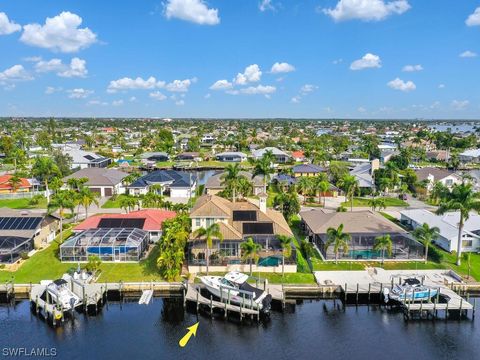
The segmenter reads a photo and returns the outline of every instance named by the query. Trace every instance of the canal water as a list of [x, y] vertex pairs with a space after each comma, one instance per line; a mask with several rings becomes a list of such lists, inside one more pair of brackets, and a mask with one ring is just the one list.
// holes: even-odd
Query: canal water
[[[383, 307], [351, 306], [343, 310], [340, 302], [326, 301], [304, 302], [286, 313], [272, 312], [270, 321], [259, 324], [237, 323], [184, 312], [181, 303], [172, 304], [172, 300], [155, 298], [150, 305], [139, 305], [135, 302], [125, 303], [111, 303], [97, 316], [86, 316], [77, 313], [75, 320], [67, 320], [62, 327], [52, 328], [41, 319], [31, 313], [28, 301], [17, 303], [15, 307], [0, 306], [0, 357], [13, 348], [23, 348], [27, 351], [40, 348], [53, 349], [59, 359], [221, 359], [263, 359], [383, 359], [394, 360], [416, 359], [480, 359], [480, 319], [457, 320], [415, 321], [405, 322], [402, 314]], [[197, 337], [192, 337], [186, 347], [180, 349], [178, 342], [187, 332], [186, 328], [198, 322]]]

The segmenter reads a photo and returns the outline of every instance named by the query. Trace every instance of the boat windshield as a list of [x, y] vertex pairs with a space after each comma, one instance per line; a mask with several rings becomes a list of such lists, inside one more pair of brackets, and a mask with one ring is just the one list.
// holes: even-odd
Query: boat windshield
[[223, 277], [220, 281], [222, 284], [223, 285], [231, 287], [235, 287], [234, 286], [231, 282], [224, 278]]

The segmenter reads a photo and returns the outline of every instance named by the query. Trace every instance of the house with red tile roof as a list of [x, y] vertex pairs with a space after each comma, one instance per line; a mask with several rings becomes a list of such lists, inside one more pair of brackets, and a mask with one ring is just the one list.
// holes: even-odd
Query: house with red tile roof
[[176, 212], [172, 211], [156, 209], [145, 209], [143, 210], [135, 211], [125, 214], [100, 214], [94, 215], [88, 218], [74, 228], [74, 232], [81, 232], [89, 229], [108, 228], [137, 228], [145, 231], [149, 233], [149, 239], [151, 242], [155, 242], [159, 240], [162, 234], [162, 228], [163, 222], [176, 216]]
[[29, 180], [25, 178], [20, 178], [20, 181], [15, 185], [17, 186], [12, 186], [13, 184], [11, 180], [13, 176], [14, 175], [6, 174], [0, 176], [0, 194], [13, 193], [28, 192], [32, 191], [32, 187], [33, 187]]
[[293, 151], [291, 154], [292, 158], [297, 162], [302, 162], [306, 160], [305, 156], [303, 151], [299, 150], [301, 151]]

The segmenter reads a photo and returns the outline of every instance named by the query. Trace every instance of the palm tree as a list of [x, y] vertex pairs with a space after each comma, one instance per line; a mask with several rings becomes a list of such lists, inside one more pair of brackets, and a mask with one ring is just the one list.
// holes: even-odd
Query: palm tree
[[282, 249], [282, 280], [284, 277], [284, 273], [285, 257], [289, 258], [291, 256], [292, 252], [292, 244], [294, 240], [292, 237], [287, 236], [283, 235], [278, 235], [277, 238], [279, 242]]
[[350, 203], [351, 211], [353, 211], [353, 198], [356, 193], [357, 193], [359, 188], [358, 181], [353, 175], [345, 175], [339, 180], [338, 185], [344, 192], [345, 190], [345, 195], [350, 199]]
[[272, 167], [272, 163], [269, 157], [265, 156], [260, 159], [256, 161], [254, 167], [252, 175], [252, 179], [256, 177], [257, 176], [263, 176], [264, 184], [264, 192], [267, 193], [267, 186], [269, 177], [274, 171]]
[[312, 188], [312, 180], [308, 177], [300, 177], [297, 184], [297, 188], [302, 194], [303, 198], [303, 202], [305, 205], [307, 197], [308, 193]]
[[71, 190], [73, 190], [78, 191], [89, 179], [85, 177], [81, 178], [75, 178], [73, 177], [67, 180], [67, 184]]
[[124, 195], [126, 196], [122, 196], [120, 200], [120, 208], [125, 209], [126, 213], [129, 213], [131, 210], [132, 208], [133, 210], [138, 203], [138, 199], [135, 198], [135, 197], [128, 195]]
[[229, 164], [225, 169], [225, 173], [221, 175], [221, 185], [230, 188], [232, 192], [232, 202], [236, 202], [236, 194], [240, 187], [240, 180], [246, 178], [241, 173], [241, 169], [238, 163], [233, 164]]
[[384, 264], [385, 252], [386, 250], [389, 256], [391, 256], [392, 252], [392, 242], [391, 238], [389, 234], [384, 234], [386, 235], [376, 237], [375, 239], [375, 243], [373, 249], [376, 251], [381, 251], [382, 253], [382, 265]]
[[338, 264], [338, 255], [341, 248], [344, 253], [348, 252], [349, 247], [349, 243], [351, 239], [351, 235], [343, 232], [344, 227], [341, 223], [337, 229], [331, 227], [327, 229], [327, 240], [325, 246], [325, 252], [332, 244], [334, 248], [335, 258], [335, 263]]
[[325, 180], [321, 180], [321, 178], [316, 178], [314, 182], [314, 188], [317, 192], [318, 190], [318, 197], [319, 197], [318, 201], [320, 204], [321, 198], [323, 195], [323, 207], [325, 207], [325, 193], [329, 190], [330, 186], [329, 182]]
[[39, 178], [44, 184], [46, 189], [47, 203], [51, 202], [50, 201], [49, 185], [49, 181], [56, 175], [60, 175], [60, 171], [58, 167], [51, 158], [45, 157], [37, 157], [32, 168], [32, 172], [33, 176]]
[[61, 191], [58, 191], [53, 195], [51, 200], [48, 205], [48, 213], [50, 214], [58, 210], [59, 215], [60, 219], [60, 243], [64, 242], [63, 241], [63, 221], [66, 209], [68, 209], [73, 215], [74, 211], [74, 204], [73, 200], [74, 196], [71, 192], [72, 191], [65, 190]]
[[461, 265], [462, 241], [463, 228], [466, 220], [468, 220], [471, 211], [480, 212], [480, 193], [474, 191], [472, 184], [463, 182], [461, 184], [457, 184], [453, 186], [451, 191], [444, 194], [440, 202], [437, 214], [441, 215], [451, 211], [459, 211], [459, 217], [458, 230], [457, 259], [456, 263], [458, 267]]
[[247, 240], [241, 243], [240, 246], [242, 254], [242, 257], [244, 260], [249, 259], [250, 273], [251, 276], [252, 274], [252, 267], [253, 261], [257, 262], [258, 260], [259, 255], [258, 254], [261, 249], [261, 245], [257, 243], [254, 242], [253, 238], [249, 237]]
[[79, 203], [80, 204], [85, 208], [85, 218], [88, 218], [88, 209], [90, 205], [94, 204], [98, 206], [99, 204], [97, 197], [100, 195], [96, 192], [91, 191], [88, 187], [81, 187], [77, 195]]
[[369, 200], [369, 204], [374, 212], [377, 208], [380, 210], [381, 210], [386, 208], [386, 204], [385, 199], [377, 198], [373, 198]]
[[194, 237], [199, 238], [205, 238], [206, 248], [207, 271], [207, 276], [209, 272], [209, 255], [210, 251], [213, 247], [213, 238], [220, 240], [221, 243], [224, 238], [220, 230], [220, 227], [218, 223], [214, 223], [206, 228], [201, 227], [196, 230], [193, 234]]
[[442, 198], [448, 193], [448, 188], [439, 181], [435, 181], [430, 191], [429, 198], [431, 202], [435, 205], [437, 205]]
[[16, 174], [14, 173], [10, 178], [8, 181], [9, 186], [11, 187], [12, 193], [16, 193], [19, 188], [21, 183], [22, 183], [22, 179]]
[[419, 227], [416, 228], [413, 232], [413, 236], [425, 246], [425, 263], [427, 263], [428, 257], [428, 253], [429, 247], [432, 242], [433, 241], [438, 238], [440, 231], [438, 227], [430, 227], [427, 223], [423, 223], [423, 225]]

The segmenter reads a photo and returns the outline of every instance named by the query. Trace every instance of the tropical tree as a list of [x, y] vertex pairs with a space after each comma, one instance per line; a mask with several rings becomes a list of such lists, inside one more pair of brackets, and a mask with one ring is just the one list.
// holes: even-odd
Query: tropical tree
[[441, 215], [451, 211], [458, 211], [459, 215], [457, 249], [457, 260], [456, 262], [457, 266], [461, 266], [462, 240], [463, 229], [465, 223], [469, 218], [470, 212], [474, 211], [478, 213], [480, 210], [480, 193], [474, 191], [472, 184], [463, 182], [462, 183], [453, 185], [452, 190], [444, 194], [437, 210], [437, 214]]
[[309, 192], [311, 191], [312, 187], [312, 182], [311, 178], [307, 177], [300, 177], [300, 178], [297, 183], [297, 189], [302, 193], [303, 199], [303, 203], [305, 204]]
[[257, 262], [259, 257], [258, 253], [259, 253], [261, 249], [261, 245], [257, 243], [254, 242], [253, 238], [249, 237], [247, 240], [241, 243], [240, 246], [242, 254], [242, 259], [246, 260], [249, 259], [250, 275], [252, 275], [252, 265], [254, 261]]
[[278, 206], [286, 220], [288, 221], [295, 215], [300, 211], [300, 205], [297, 194], [294, 187], [291, 187], [288, 192], [282, 192], [276, 195], [274, 199], [274, 206]]
[[375, 243], [373, 249], [376, 251], [381, 251], [382, 253], [382, 265], [384, 264], [385, 252], [385, 250], [390, 257], [392, 253], [392, 242], [391, 238], [389, 234], [384, 234], [386, 235], [376, 237], [375, 239]]
[[241, 185], [241, 179], [246, 179], [241, 173], [241, 169], [238, 163], [233, 164], [229, 164], [225, 169], [225, 173], [221, 174], [221, 185], [226, 187], [231, 190], [232, 194], [232, 203], [233, 201], [235, 204], [237, 192]]
[[350, 202], [351, 211], [353, 211], [353, 199], [354, 195], [358, 192], [359, 188], [359, 184], [357, 179], [352, 175], [346, 175], [340, 179], [338, 183], [338, 186], [345, 192], [345, 196], [349, 198]]
[[437, 182], [434, 182], [429, 194], [429, 198], [431, 202], [435, 205], [438, 205], [441, 199], [444, 198], [449, 191], [448, 188], [439, 181], [435, 181]]
[[133, 196], [127, 195], [120, 197], [120, 201], [119, 204], [121, 209], [125, 209], [126, 213], [129, 213], [132, 209], [136, 208], [135, 207], [138, 203], [138, 199]]
[[420, 242], [424, 245], [425, 249], [425, 263], [427, 263], [428, 257], [428, 253], [429, 247], [433, 241], [439, 237], [440, 231], [438, 227], [430, 227], [427, 223], [423, 223], [423, 225], [416, 228], [413, 232], [413, 236]]
[[38, 178], [39, 180], [43, 182], [45, 186], [47, 199], [47, 203], [51, 202], [50, 201], [49, 183], [51, 179], [60, 174], [60, 172], [57, 166], [51, 158], [45, 157], [37, 157], [34, 163], [32, 168], [32, 172], [33, 176]]
[[16, 193], [20, 186], [22, 182], [22, 179], [15, 173], [9, 178], [8, 183], [11, 188], [12, 193]]
[[81, 187], [77, 194], [78, 203], [82, 205], [84, 207], [85, 211], [85, 218], [88, 218], [88, 209], [92, 204], [99, 205], [98, 198], [99, 194], [96, 192], [91, 191], [88, 187]]
[[193, 236], [199, 239], [204, 239], [206, 244], [206, 249], [207, 271], [207, 276], [209, 272], [209, 263], [210, 251], [213, 247], [213, 239], [218, 239], [221, 243], [224, 238], [220, 230], [220, 227], [218, 223], [214, 223], [206, 228], [201, 227], [196, 230], [193, 234]]
[[50, 202], [48, 204], [48, 213], [50, 214], [56, 211], [58, 211], [59, 216], [60, 220], [60, 243], [64, 242], [63, 241], [63, 222], [65, 214], [65, 210], [69, 210], [73, 215], [75, 206], [73, 201], [74, 197], [71, 191], [67, 190], [60, 190], [55, 193], [52, 197]]
[[379, 198], [373, 198], [368, 201], [369, 205], [372, 209], [375, 212], [378, 207], [378, 210], [381, 210], [386, 208], [386, 206], [385, 199]]
[[327, 240], [325, 246], [327, 252], [329, 247], [333, 245], [333, 248], [335, 256], [335, 263], [338, 263], [338, 254], [341, 249], [344, 253], [348, 252], [349, 247], [349, 243], [351, 239], [351, 235], [343, 232], [344, 226], [345, 225], [341, 224], [336, 229], [331, 227], [327, 229]]
[[268, 185], [270, 175], [274, 172], [271, 159], [267, 156], [264, 156], [260, 159], [254, 162], [254, 168], [252, 174], [252, 179], [258, 176], [263, 176], [264, 188], [264, 192], [267, 193], [267, 183]]
[[282, 249], [282, 278], [284, 278], [284, 273], [285, 257], [289, 258], [292, 254], [292, 245], [294, 240], [293, 237], [282, 235], [278, 235], [277, 238], [279, 242]]
[[78, 191], [84, 184], [88, 182], [89, 179], [87, 177], [79, 178], [72, 177], [67, 180], [67, 184], [70, 189], [73, 190]]
[[330, 186], [329, 182], [321, 177], [317, 177], [314, 179], [313, 186], [314, 190], [319, 193], [318, 194], [318, 203], [322, 202], [321, 201], [321, 197], [323, 196], [323, 207], [325, 207], [325, 203], [326, 199], [325, 198], [325, 193], [329, 190]]
[[467, 279], [470, 279], [471, 271], [471, 254], [472, 253], [468, 252], [462, 255], [463, 260], [467, 263]]

